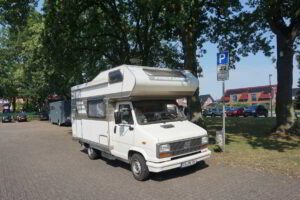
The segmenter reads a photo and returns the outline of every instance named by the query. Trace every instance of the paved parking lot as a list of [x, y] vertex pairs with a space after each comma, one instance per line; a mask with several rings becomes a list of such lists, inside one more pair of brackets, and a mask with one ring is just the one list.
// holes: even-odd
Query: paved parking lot
[[176, 170], [152, 175], [151, 179], [145, 182], [138, 182], [133, 178], [128, 166], [118, 161], [109, 161], [101, 159], [93, 161], [89, 160], [87, 156], [78, 143], [71, 139], [71, 127], [60, 127], [44, 122], [35, 121], [26, 123], [18, 123], [0, 124], [0, 200], [17, 200], [69, 199], [76, 200], [99, 199], [103, 200], [110, 199], [182, 199], [251, 199], [300, 199], [300, 180], [289, 178], [283, 175], [270, 174], [266, 172], [260, 172], [239, 168], [234, 168], [214, 162], [213, 158], [204, 166], [198, 166], [181, 170]]

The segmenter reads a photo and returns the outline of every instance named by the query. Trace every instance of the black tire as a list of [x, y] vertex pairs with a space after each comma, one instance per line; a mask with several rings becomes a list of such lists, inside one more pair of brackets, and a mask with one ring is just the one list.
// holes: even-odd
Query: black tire
[[98, 158], [99, 158], [99, 154], [98, 154], [97, 150], [93, 149], [92, 147], [88, 147], [87, 150], [88, 157], [92, 160], [94, 160]]
[[144, 181], [148, 179], [150, 174], [149, 170], [146, 164], [146, 160], [144, 158], [141, 154], [136, 153], [134, 154], [133, 154], [130, 160], [131, 168], [132, 173], [135, 179], [139, 181]]
[[215, 117], [215, 116], [214, 112], [211, 116], [211, 117]]
[[89, 148], [89, 144], [85, 143], [81, 144], [85, 147], [83, 148], [87, 148], [85, 149]]

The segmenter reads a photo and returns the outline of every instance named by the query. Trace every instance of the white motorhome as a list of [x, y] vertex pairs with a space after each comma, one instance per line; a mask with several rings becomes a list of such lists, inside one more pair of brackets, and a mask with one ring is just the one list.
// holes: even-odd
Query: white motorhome
[[79, 142], [87, 148], [88, 155], [90, 159], [94, 159], [100, 155], [109, 159], [118, 159], [126, 162], [130, 164], [134, 177], [138, 180], [144, 180], [148, 178], [150, 172], [159, 172], [176, 168], [182, 168], [187, 167], [210, 157], [211, 152], [207, 148], [208, 140], [207, 131], [187, 120], [177, 103], [176, 99], [193, 95], [198, 87], [198, 80], [188, 71], [182, 71], [150, 67], [126, 65], [121, 66], [102, 72], [91, 81], [71, 88], [72, 98], [72, 130], [73, 138], [79, 140]]

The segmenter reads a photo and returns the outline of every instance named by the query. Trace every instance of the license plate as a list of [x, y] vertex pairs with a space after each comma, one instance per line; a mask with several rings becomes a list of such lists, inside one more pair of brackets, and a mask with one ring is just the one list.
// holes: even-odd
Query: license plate
[[188, 161], [181, 163], [181, 168], [183, 168], [191, 166], [195, 164], [196, 164], [197, 161], [195, 160], [190, 160], [192, 161]]

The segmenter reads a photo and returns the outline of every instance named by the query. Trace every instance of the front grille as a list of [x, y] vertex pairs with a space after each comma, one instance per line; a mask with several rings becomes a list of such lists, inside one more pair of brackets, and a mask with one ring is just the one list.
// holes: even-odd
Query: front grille
[[175, 142], [170, 144], [170, 147], [172, 156], [175, 156], [184, 154], [192, 152], [199, 150], [200, 150], [201, 142], [201, 138], [193, 138], [195, 139], [191, 139]]

